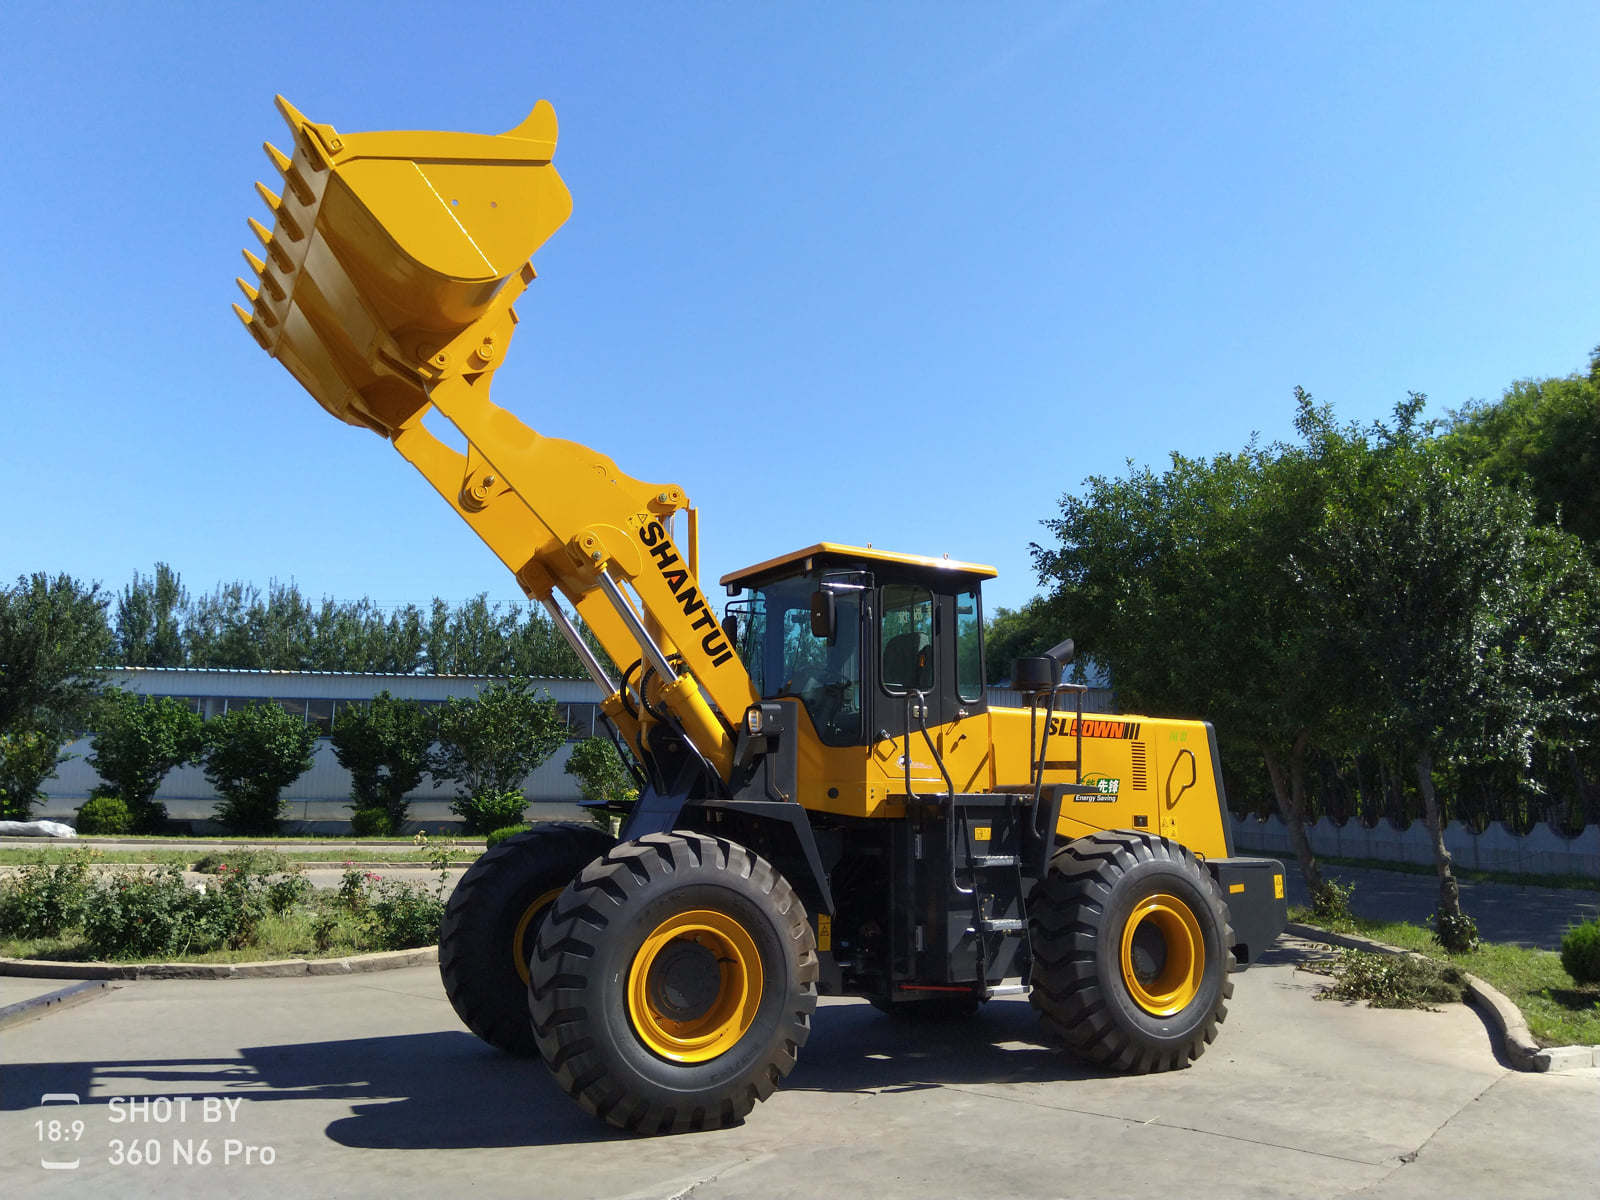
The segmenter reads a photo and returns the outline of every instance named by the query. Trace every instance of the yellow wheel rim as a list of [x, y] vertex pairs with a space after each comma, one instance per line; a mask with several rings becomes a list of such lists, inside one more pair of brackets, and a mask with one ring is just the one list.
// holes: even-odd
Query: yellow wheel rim
[[540, 895], [525, 909], [514, 930], [511, 951], [516, 970], [524, 985], [530, 984], [529, 960], [532, 948], [526, 945], [528, 931], [534, 924], [535, 920], [562, 892], [563, 888], [554, 888]]
[[1200, 926], [1188, 904], [1170, 894], [1158, 894], [1141, 899], [1124, 926], [1121, 944], [1121, 965], [1123, 980], [1134, 1001], [1148, 1013], [1160, 1017], [1175, 1015], [1188, 1005], [1199, 992], [1206, 962], [1204, 941]]
[[707, 909], [678, 913], [662, 922], [647, 936], [633, 960], [628, 979], [627, 1002], [632, 1026], [649, 1050], [670, 1061], [688, 1063], [710, 1061], [733, 1047], [752, 1026], [760, 1006], [765, 980], [759, 952], [752, 937], [738, 921], [723, 913]]

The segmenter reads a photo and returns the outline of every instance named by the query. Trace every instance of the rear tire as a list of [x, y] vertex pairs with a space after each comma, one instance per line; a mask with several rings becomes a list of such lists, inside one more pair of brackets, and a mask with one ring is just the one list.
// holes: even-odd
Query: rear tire
[[527, 1010], [528, 964], [539, 928], [554, 900], [582, 869], [615, 843], [613, 838], [593, 826], [570, 823], [547, 823], [505, 840], [479, 857], [461, 878], [449, 900], [441, 926], [439, 949], [440, 973], [448, 999], [466, 1026], [483, 1041], [511, 1054], [530, 1058], [538, 1052]]
[[738, 843], [682, 831], [622, 843], [583, 871], [558, 900], [538, 939], [528, 1000], [539, 1050], [561, 1085], [585, 1110], [622, 1129], [644, 1133], [673, 1132], [736, 1125], [788, 1075], [807, 1036], [817, 999], [818, 962], [812, 930], [797, 895], [772, 865]]
[[1212, 877], [1187, 849], [1171, 841], [1128, 832], [1102, 832], [1079, 839], [1057, 851], [1046, 878], [1036, 886], [1029, 902], [1033, 956], [1031, 1001], [1047, 1030], [1084, 1060], [1119, 1072], [1156, 1072], [1187, 1066], [1214, 1040], [1231, 996], [1232, 936], [1224, 900]]

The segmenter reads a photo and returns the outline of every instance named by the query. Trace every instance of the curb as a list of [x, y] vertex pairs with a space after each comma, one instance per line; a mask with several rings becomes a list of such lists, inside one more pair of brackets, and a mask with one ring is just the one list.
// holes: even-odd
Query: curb
[[231, 963], [80, 963], [0, 958], [0, 975], [88, 980], [231, 979], [287, 978], [367, 973], [437, 963], [438, 946], [326, 959], [297, 959]]
[[112, 989], [111, 983], [103, 981], [89, 981], [80, 983], [20, 1002], [0, 1007], [0, 1031], [44, 1016], [51, 1012], [87, 1002], [109, 993]]
[[[1501, 992], [1476, 976], [1463, 972], [1468, 1000], [1486, 1016], [1497, 1034], [1504, 1057], [1514, 1069], [1529, 1072], [1559, 1071], [1600, 1065], [1600, 1046], [1570, 1046], [1541, 1048], [1534, 1039], [1519, 1009]], [[1424, 957], [1416, 952], [1355, 935], [1342, 934], [1290, 921], [1285, 931], [1306, 940], [1344, 948], [1385, 954]]]

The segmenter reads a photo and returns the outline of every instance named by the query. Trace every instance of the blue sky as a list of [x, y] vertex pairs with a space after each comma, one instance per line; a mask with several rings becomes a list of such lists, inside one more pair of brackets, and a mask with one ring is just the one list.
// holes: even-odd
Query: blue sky
[[1410, 390], [1428, 392], [1434, 416], [1526, 377], [1574, 372], [1600, 338], [1600, 135], [1593, 65], [1600, 9], [1593, 4], [546, 5], [94, 5], [9, 10], [1, 20], [9, 172], [0, 241], [6, 375], [0, 575], [58, 569], [114, 587], [166, 560], [199, 592], [222, 580], [295, 580], [307, 593], [395, 605], [439, 595], [520, 598], [512, 580], [401, 459], [375, 437], [334, 423], [242, 331], [229, 311], [268, 139], [284, 141], [273, 93], [341, 130], [431, 128], [499, 132], [546, 96], [562, 122], [556, 162], [574, 195], [574, 216], [545, 246], [495, 398], [540, 431], [592, 444], [639, 478], [681, 484], [699, 506], [707, 577], [823, 539], [986, 561], [1001, 569], [988, 603], [1016, 605], [1037, 590], [1026, 550], [1063, 495], [1093, 473], [1288, 436], [1297, 383], [1353, 420], [1382, 417]]

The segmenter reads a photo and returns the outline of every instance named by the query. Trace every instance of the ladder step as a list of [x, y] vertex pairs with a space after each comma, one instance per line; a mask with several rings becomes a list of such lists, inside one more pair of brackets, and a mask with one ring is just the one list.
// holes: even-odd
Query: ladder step
[[971, 866], [975, 868], [991, 868], [1015, 866], [1019, 865], [1019, 859], [1013, 855], [997, 855], [993, 856], [974, 856], [970, 861]]
[[1023, 919], [1002, 918], [980, 918], [977, 924], [980, 929], [986, 932], [1020, 932], [1026, 929], [1028, 923]]
[[990, 998], [999, 996], [1018, 995], [1026, 995], [1031, 993], [1031, 986], [1024, 984], [1004, 984], [988, 986], [986, 990], [986, 996]]

